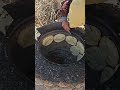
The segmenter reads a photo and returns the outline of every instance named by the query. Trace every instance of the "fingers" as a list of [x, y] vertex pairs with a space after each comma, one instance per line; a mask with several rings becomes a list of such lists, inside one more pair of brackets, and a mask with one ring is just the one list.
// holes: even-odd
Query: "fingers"
[[64, 21], [62, 24], [63, 28], [67, 31], [71, 30], [70, 29], [68, 21]]
[[71, 30], [70, 29], [70, 27], [68, 26], [64, 26], [64, 29], [67, 31]]

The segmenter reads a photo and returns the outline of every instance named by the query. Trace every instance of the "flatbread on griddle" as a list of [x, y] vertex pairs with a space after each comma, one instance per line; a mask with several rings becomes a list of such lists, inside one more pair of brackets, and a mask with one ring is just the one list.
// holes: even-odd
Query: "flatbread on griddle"
[[54, 38], [51, 34], [50, 36], [47, 36], [47, 37], [43, 39], [42, 44], [42, 45], [46, 46], [50, 45], [53, 41], [53, 37]]
[[102, 52], [101, 53], [101, 49], [98, 47], [93, 47], [86, 49], [85, 54], [85, 59], [87, 63], [89, 66], [90, 67], [95, 70], [99, 71], [103, 70], [106, 65], [106, 59]]
[[78, 56], [79, 54], [79, 50], [76, 46], [72, 46], [71, 45], [70, 50], [74, 56]]
[[107, 64], [113, 67], [114, 67], [118, 64], [119, 58], [119, 56], [117, 48], [112, 40], [111, 40], [107, 37], [104, 36], [104, 38], [103, 36], [100, 42], [100, 45], [99, 46], [102, 52], [107, 58], [106, 60]]
[[84, 54], [85, 50], [84, 45], [79, 41], [78, 41], [76, 46], [80, 49], [79, 50], [80, 54]]
[[84, 55], [79, 54], [77, 57], [77, 61], [80, 61], [83, 56]]
[[30, 27], [28, 27], [22, 30], [19, 34], [17, 39], [17, 43], [22, 47], [24, 48], [28, 47], [32, 45], [34, 45], [35, 35], [34, 37], [35, 33], [33, 25], [35, 24], [31, 24]]
[[101, 75], [100, 82], [103, 83], [110, 79], [113, 75], [115, 72], [115, 70], [113, 68], [109, 67], [104, 67], [106, 68], [102, 71]]
[[66, 42], [71, 45], [76, 45], [77, 41], [77, 39], [75, 37], [71, 36], [66, 36]]
[[86, 27], [86, 34], [85, 32], [86, 36], [85, 34], [85, 40], [86, 44], [91, 45], [97, 45], [101, 37], [101, 32], [99, 31], [100, 30], [95, 27], [90, 25], [86, 25], [85, 29]]
[[65, 35], [63, 34], [58, 34], [54, 36], [54, 41], [57, 42], [61, 42], [65, 40]]

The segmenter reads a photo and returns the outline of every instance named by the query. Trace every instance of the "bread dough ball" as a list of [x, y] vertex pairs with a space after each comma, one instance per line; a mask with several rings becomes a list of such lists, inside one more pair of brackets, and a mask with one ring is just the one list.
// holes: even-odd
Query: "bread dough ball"
[[58, 34], [54, 36], [54, 41], [57, 42], [61, 42], [65, 40], [65, 35], [63, 34]]
[[66, 38], [66, 42], [71, 45], [76, 45], [77, 41], [77, 39], [75, 37], [71, 36], [67, 36]]
[[84, 54], [85, 50], [84, 45], [79, 41], [78, 41], [76, 46], [80, 49], [79, 50], [80, 54]]
[[71, 45], [70, 50], [74, 56], [78, 56], [79, 54], [79, 50], [76, 46], [72, 46]]
[[52, 35], [49, 36], [43, 39], [42, 44], [42, 45], [47, 46], [51, 44], [53, 42], [54, 38]]

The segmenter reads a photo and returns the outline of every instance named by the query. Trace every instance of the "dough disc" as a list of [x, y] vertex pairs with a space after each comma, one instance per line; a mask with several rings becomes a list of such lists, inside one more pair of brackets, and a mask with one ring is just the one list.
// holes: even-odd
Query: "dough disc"
[[77, 56], [77, 61], [82, 60], [80, 59], [84, 56], [80, 54]]
[[17, 42], [20, 46], [24, 48], [28, 47], [32, 45], [34, 45], [35, 39], [35, 35], [34, 37], [35, 33], [35, 32], [33, 28], [32, 29], [33, 25], [33, 23], [30, 27], [26, 28], [20, 32], [19, 36], [18, 37]]
[[106, 65], [106, 60], [105, 62], [106, 59], [102, 52], [101, 52], [100, 48], [96, 47], [92, 47], [87, 49], [86, 48], [85, 55], [85, 59], [87, 63], [89, 66], [90, 67], [95, 70], [101, 71], [102, 70], [103, 70]]
[[58, 34], [54, 36], [54, 41], [57, 42], [61, 42], [65, 40], [65, 35], [63, 34]]
[[78, 41], [76, 46], [80, 49], [79, 50], [80, 54], [84, 54], [85, 50], [84, 45], [79, 41]]
[[101, 37], [101, 32], [99, 31], [100, 30], [95, 27], [90, 25], [86, 25], [86, 31], [85, 40], [86, 44], [91, 45], [97, 45]]
[[50, 45], [53, 41], [53, 36], [51, 35], [43, 39], [42, 43], [45, 47], [46, 46]]
[[101, 83], [103, 83], [111, 78], [115, 72], [115, 70], [110, 67], [105, 67], [105, 68], [102, 72], [100, 80]]
[[77, 39], [75, 37], [71, 36], [67, 36], [66, 38], [66, 42], [71, 45], [76, 45], [77, 41]]
[[78, 56], [79, 54], [79, 48], [76, 47], [76, 46], [72, 46], [71, 45], [70, 50], [74, 56]]
[[107, 58], [106, 60], [107, 64], [113, 67], [117, 67], [115, 66], [117, 65], [119, 60], [119, 56], [118, 51], [113, 41], [111, 40], [107, 37], [102, 37], [101, 42], [100, 40], [100, 45], [99, 45], [102, 52]]

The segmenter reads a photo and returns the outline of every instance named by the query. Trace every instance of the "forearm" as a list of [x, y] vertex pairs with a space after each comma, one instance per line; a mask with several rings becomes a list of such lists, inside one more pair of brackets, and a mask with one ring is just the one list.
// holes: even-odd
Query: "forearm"
[[62, 5], [59, 12], [61, 13], [59, 13], [61, 17], [67, 17], [67, 16], [69, 12], [70, 5], [72, 1], [73, 0], [64, 0], [62, 3]]

